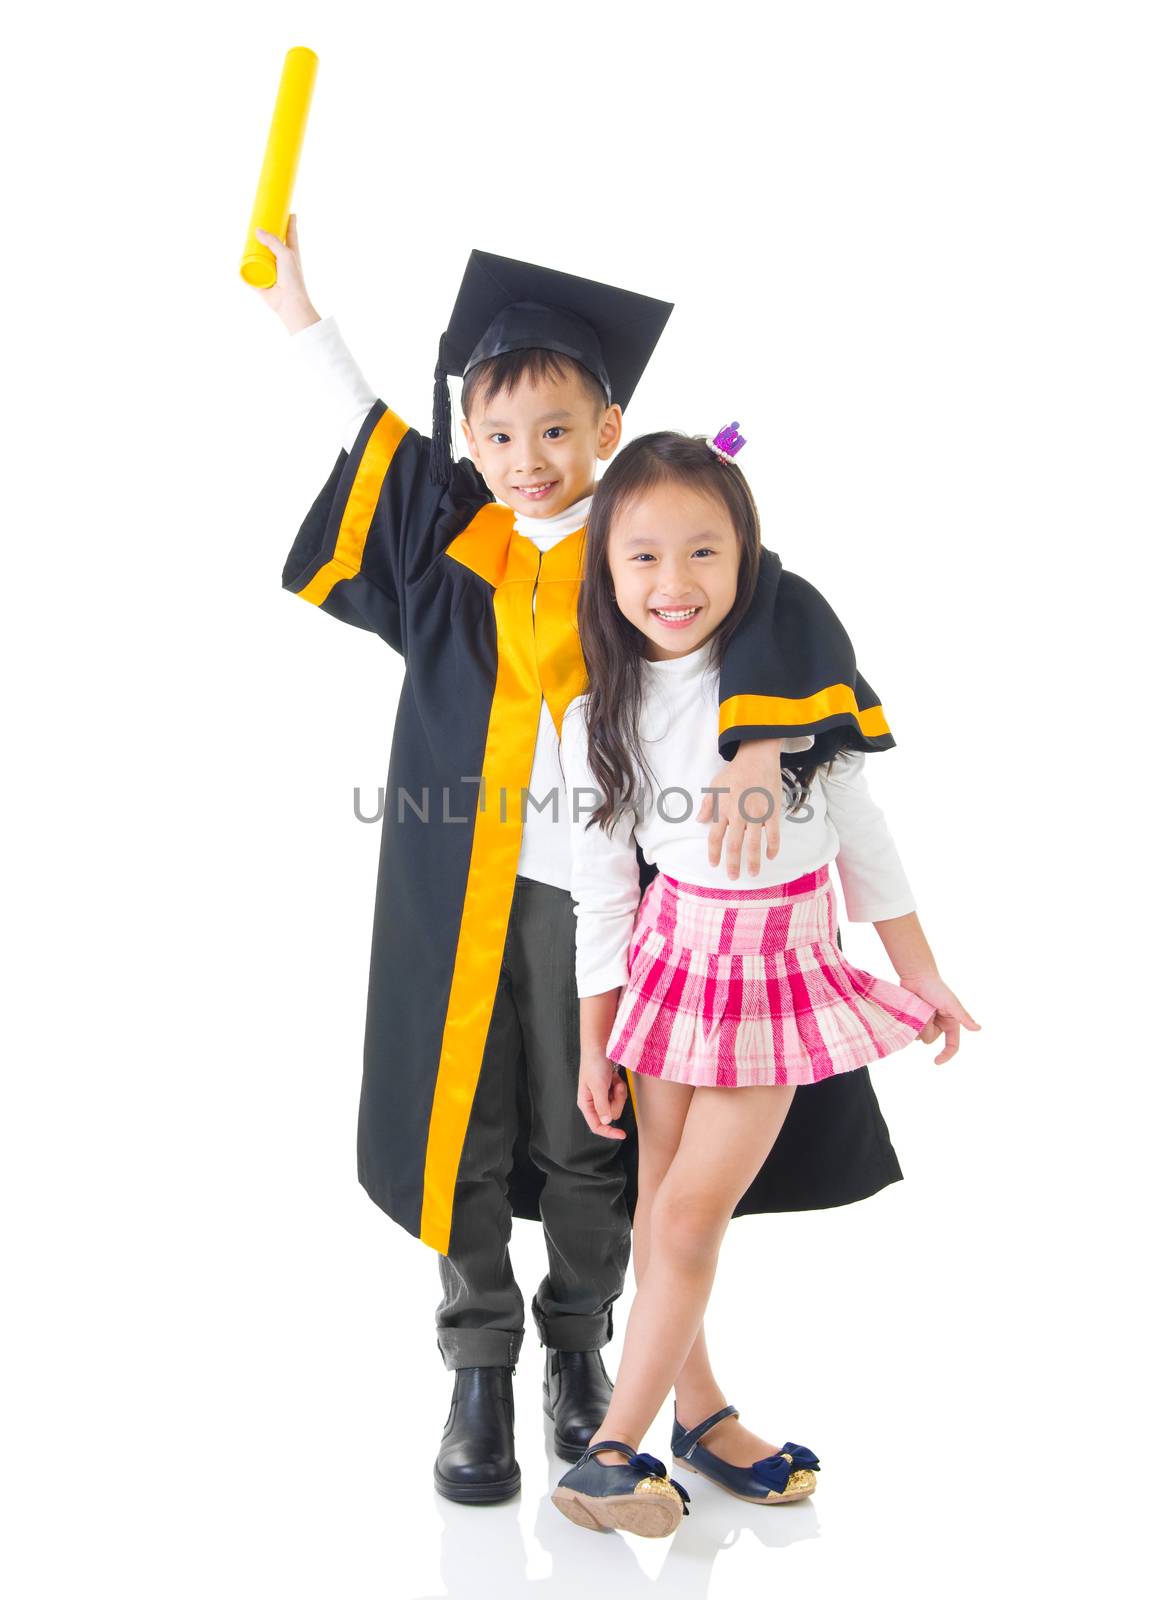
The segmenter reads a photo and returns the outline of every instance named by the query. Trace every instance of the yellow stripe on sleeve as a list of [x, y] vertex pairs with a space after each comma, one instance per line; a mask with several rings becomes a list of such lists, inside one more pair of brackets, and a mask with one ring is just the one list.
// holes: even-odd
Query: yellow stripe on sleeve
[[366, 443], [343, 513], [332, 557], [298, 593], [305, 599], [316, 605], [322, 605], [338, 581], [354, 577], [360, 572], [366, 544], [383, 483], [400, 442], [409, 430], [408, 424], [388, 409], [379, 419]]
[[720, 706], [719, 729], [721, 735], [738, 726], [796, 726], [807, 725], [841, 713], [850, 713], [855, 719], [863, 735], [869, 738], [888, 735], [890, 731], [880, 704], [863, 709], [858, 707], [853, 689], [848, 684], [835, 684], [804, 698], [751, 695], [734, 695]]

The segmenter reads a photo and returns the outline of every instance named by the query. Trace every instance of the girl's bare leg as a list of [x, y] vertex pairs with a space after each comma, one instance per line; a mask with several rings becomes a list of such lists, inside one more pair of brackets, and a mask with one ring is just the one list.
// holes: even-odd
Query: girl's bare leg
[[[639, 1163], [637, 1203], [633, 1220], [632, 1254], [637, 1287], [643, 1282], [648, 1260], [652, 1203], [678, 1149], [693, 1091], [689, 1086], [636, 1078], [637, 1119]], [[727, 1404], [712, 1373], [702, 1324], [675, 1385], [678, 1416], [689, 1427]], [[689, 1415], [698, 1405], [703, 1407], [690, 1422]]]
[[[676, 1381], [676, 1418], [684, 1428], [692, 1427], [731, 1403], [721, 1389], [712, 1371], [702, 1324], [689, 1356]], [[731, 1465], [744, 1466], [779, 1453], [785, 1442], [783, 1438], [771, 1441], [751, 1431], [735, 1416], [723, 1420], [702, 1437], [705, 1447]]]
[[[683, 1427], [690, 1428], [732, 1403], [719, 1384], [711, 1367], [703, 1321], [685, 1362], [675, 1381], [675, 1416]], [[778, 1453], [783, 1448], [784, 1438], [770, 1441], [746, 1427], [737, 1416], [724, 1420], [702, 1437], [706, 1447], [725, 1461], [736, 1466], [745, 1466]]]
[[[639, 1160], [638, 1198], [633, 1225], [633, 1261], [637, 1287], [642, 1282], [647, 1267], [652, 1201], [676, 1153], [693, 1090], [686, 1086], [649, 1080], [642, 1093], [637, 1093]], [[702, 1321], [688, 1357], [675, 1382], [676, 1416], [683, 1426], [691, 1427], [730, 1403], [712, 1370]], [[776, 1453], [785, 1441], [769, 1441], [747, 1429], [737, 1417], [724, 1420], [705, 1439], [706, 1446], [727, 1462], [741, 1467]]]
[[633, 1219], [632, 1252], [637, 1288], [642, 1284], [649, 1255], [651, 1214], [654, 1198], [677, 1152], [694, 1091], [690, 1086], [645, 1079], [638, 1075], [634, 1079], [638, 1137], [638, 1197]]
[[595, 1437], [615, 1437], [636, 1448], [703, 1334], [701, 1324], [713, 1280], [719, 1246], [734, 1207], [765, 1160], [787, 1116], [793, 1088], [693, 1089], [636, 1076], [635, 1087], [641, 1126], [641, 1210], [638, 1204], [635, 1236], [639, 1287], [629, 1322], [611, 1406]]

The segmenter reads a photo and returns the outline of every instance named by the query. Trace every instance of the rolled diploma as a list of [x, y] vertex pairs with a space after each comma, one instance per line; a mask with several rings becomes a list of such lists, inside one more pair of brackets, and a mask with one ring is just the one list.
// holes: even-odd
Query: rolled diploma
[[317, 68], [318, 56], [307, 47], [294, 47], [287, 52], [280, 81], [240, 271], [245, 282], [264, 289], [276, 283], [276, 261], [271, 251], [256, 239], [254, 228], [260, 227], [284, 240]]

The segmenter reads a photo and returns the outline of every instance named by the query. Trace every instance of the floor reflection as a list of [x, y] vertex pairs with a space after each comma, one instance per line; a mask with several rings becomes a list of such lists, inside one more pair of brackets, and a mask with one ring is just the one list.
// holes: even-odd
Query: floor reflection
[[715, 1560], [737, 1547], [746, 1534], [772, 1550], [819, 1537], [818, 1515], [812, 1501], [773, 1507], [749, 1506], [699, 1479], [685, 1485], [693, 1497], [690, 1515], [670, 1541], [649, 1541], [613, 1533], [597, 1534], [576, 1527], [556, 1511], [548, 1494], [566, 1467], [553, 1456], [548, 1429], [544, 1429], [549, 1489], [539, 1494], [534, 1484], [544, 1482], [543, 1468], [524, 1469], [524, 1491], [512, 1501], [494, 1507], [458, 1507], [434, 1495], [437, 1518], [441, 1522], [440, 1573], [442, 1589], [415, 1600], [481, 1600], [552, 1596], [552, 1600], [590, 1600], [596, 1585], [611, 1595], [640, 1592], [662, 1584], [670, 1593], [693, 1600], [708, 1596]]

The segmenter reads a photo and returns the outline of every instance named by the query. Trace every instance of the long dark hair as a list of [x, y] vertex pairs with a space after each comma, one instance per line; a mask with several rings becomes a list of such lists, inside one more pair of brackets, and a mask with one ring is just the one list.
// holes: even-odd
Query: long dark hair
[[643, 635], [616, 607], [607, 551], [610, 531], [618, 515], [632, 501], [662, 483], [675, 482], [716, 498], [727, 512], [738, 537], [740, 556], [735, 605], [712, 636], [711, 665], [718, 665], [726, 644], [746, 612], [756, 587], [761, 544], [759, 518], [750, 487], [735, 463], [720, 460], [703, 438], [666, 430], [639, 437], [624, 449], [598, 484], [587, 522], [583, 578], [578, 607], [578, 627], [589, 679], [586, 713], [589, 762], [603, 799], [591, 818], [608, 831], [621, 811], [634, 803], [641, 782], [650, 791], [652, 775], [640, 746], [639, 727], [643, 678]]
[[[666, 430], [642, 436], [625, 447], [598, 484], [587, 522], [583, 578], [578, 606], [578, 627], [589, 679], [586, 713], [589, 765], [603, 797], [590, 819], [609, 832], [620, 813], [651, 791], [654, 779], [640, 745], [639, 728], [643, 681], [643, 635], [617, 608], [608, 560], [608, 541], [615, 519], [631, 501], [662, 483], [675, 482], [715, 497], [727, 511], [738, 538], [740, 556], [735, 603], [711, 638], [710, 667], [719, 667], [726, 646], [748, 610], [757, 586], [761, 546], [759, 515], [749, 484], [738, 466], [717, 456], [703, 437]], [[784, 815], [799, 810], [808, 799], [812, 779], [821, 764], [802, 754], [782, 759], [782, 773], [790, 792]]]

